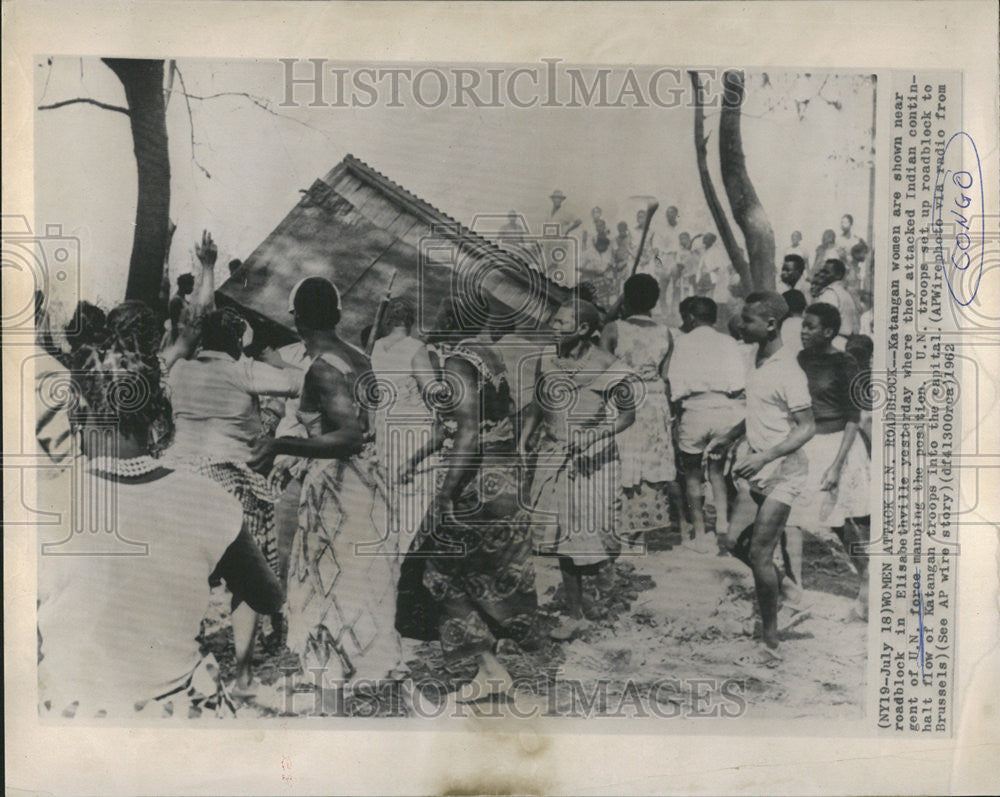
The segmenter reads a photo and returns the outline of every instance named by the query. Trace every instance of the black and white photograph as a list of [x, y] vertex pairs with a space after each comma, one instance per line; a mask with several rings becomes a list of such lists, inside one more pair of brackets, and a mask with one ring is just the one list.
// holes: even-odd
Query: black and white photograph
[[1000, 242], [996, 0], [764, 2], [247, 2], [11, 0], [3, 5], [3, 390], [5, 779], [15, 794], [995, 794], [1000, 608], [997, 439]]
[[568, 717], [861, 717], [865, 705], [870, 504], [872, 321], [876, 79], [874, 74], [540, 64], [495, 66], [345, 64], [313, 58], [239, 62], [57, 57], [36, 62], [37, 213], [64, 220], [61, 235], [80, 240], [78, 272], [38, 293], [38, 347], [53, 365], [39, 384], [50, 405], [39, 439], [47, 453], [89, 487], [78, 494], [89, 532], [43, 541], [39, 564], [39, 709], [46, 718], [116, 722], [155, 717], [421, 717], [521, 701], [516, 711]]

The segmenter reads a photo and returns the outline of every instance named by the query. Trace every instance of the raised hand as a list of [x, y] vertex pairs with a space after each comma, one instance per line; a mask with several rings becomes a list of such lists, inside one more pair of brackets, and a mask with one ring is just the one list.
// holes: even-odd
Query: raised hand
[[204, 229], [200, 244], [196, 244], [196, 255], [198, 259], [205, 268], [213, 268], [219, 253], [210, 233]]

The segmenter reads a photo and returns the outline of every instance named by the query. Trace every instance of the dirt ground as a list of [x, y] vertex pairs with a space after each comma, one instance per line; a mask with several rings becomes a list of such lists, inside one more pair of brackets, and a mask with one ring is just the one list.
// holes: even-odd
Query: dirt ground
[[[633, 706], [654, 703], [673, 712], [704, 712], [707, 706], [723, 705], [750, 718], [820, 717], [847, 720], [861, 715], [864, 686], [867, 624], [849, 618], [859, 579], [837, 542], [806, 534], [803, 569], [805, 617], [782, 635], [780, 663], [760, 664], [759, 621], [754, 629], [752, 577], [747, 567], [731, 556], [704, 555], [653, 537], [644, 554], [625, 553], [602, 579], [587, 578], [589, 629], [571, 642], [555, 643], [546, 634], [560, 622], [563, 593], [555, 560], [536, 558], [542, 641], [538, 651], [524, 652], [513, 643], [501, 642], [498, 656], [525, 691], [543, 696], [545, 714], [569, 715], [639, 716]], [[263, 633], [255, 657], [257, 696], [243, 700], [240, 716], [276, 717], [330, 712], [309, 699], [290, 702], [285, 690], [297, 658]], [[431, 681], [453, 688], [473, 675], [473, 665], [447, 668], [436, 643], [407, 643], [404, 647], [412, 681], [418, 685]], [[232, 677], [233, 651], [227, 595], [219, 590], [204, 621], [203, 645], [215, 654], [226, 677]], [[412, 711], [397, 691], [389, 689], [374, 702], [350, 703], [344, 711], [367, 716], [405, 716]], [[726, 700], [723, 694], [740, 696], [739, 704]], [[437, 701], [441, 689], [435, 688], [428, 699]]]

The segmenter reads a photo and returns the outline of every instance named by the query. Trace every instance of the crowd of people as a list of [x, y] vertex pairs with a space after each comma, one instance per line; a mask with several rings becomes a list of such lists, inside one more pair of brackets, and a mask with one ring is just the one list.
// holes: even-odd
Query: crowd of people
[[[783, 614], [799, 622], [808, 612], [802, 586], [802, 531], [828, 529], [840, 536], [862, 579], [856, 612], [867, 618], [865, 565], [871, 425], [861, 385], [873, 354], [840, 257], [826, 258], [812, 273], [808, 299], [802, 290], [806, 258], [793, 251], [779, 267], [786, 292], [752, 292], [741, 300], [641, 272], [623, 280], [619, 299], [606, 311], [588, 283], [580, 283], [542, 328], [499, 305], [473, 326], [459, 296], [443, 302], [431, 332], [417, 336], [414, 296], [384, 302], [360, 348], [337, 334], [343, 299], [331, 280], [309, 276], [293, 288], [287, 309], [301, 340], [276, 351], [253, 346], [253, 326], [235, 310], [212, 305], [216, 246], [207, 233], [197, 247], [201, 280], [181, 279], [166, 320], [141, 302], [125, 302], [107, 313], [81, 302], [61, 349], [48, 334], [39, 340], [72, 376], [77, 397], [60, 412], [48, 405], [38, 422], [38, 441], [49, 458], [64, 465], [76, 439], [86, 471], [117, 486], [117, 524], [150, 543], [146, 557], [40, 557], [38, 629], [41, 710], [66, 715], [227, 710], [254, 691], [253, 650], [265, 630], [299, 656], [301, 687], [316, 688], [333, 714], [351, 692], [406, 678], [402, 639], [437, 641], [447, 661], [476, 661], [476, 675], [448, 698], [461, 702], [487, 699], [509, 689], [513, 680], [495, 653], [502, 637], [529, 651], [539, 644], [536, 568], [554, 558], [562, 578], [565, 611], [551, 638], [568, 642], [589, 628], [584, 575], [604, 576], [620, 554], [662, 534], [702, 555], [734, 555], [752, 570], [762, 631], [761, 657], [776, 662]], [[212, 584], [230, 591], [237, 677], [226, 685], [196, 640]], [[123, 386], [139, 379], [146, 400], [123, 404]], [[699, 269], [718, 275], [707, 256], [718, 244], [706, 233]]]
[[[579, 270], [560, 268], [561, 280], [573, 286], [577, 278], [592, 285], [599, 304], [609, 306], [621, 295], [622, 287], [638, 258], [638, 273], [648, 273], [658, 281], [663, 299], [656, 311], [657, 319], [674, 327], [680, 325], [679, 302], [690, 296], [708, 296], [716, 303], [721, 320], [739, 312], [740, 278], [723, 243], [713, 231], [685, 231], [678, 206], [670, 205], [660, 212], [655, 204], [636, 210], [635, 219], [618, 221], [612, 230], [601, 206], [591, 208], [589, 220], [575, 210], [564, 192], [556, 188], [550, 197], [551, 210], [535, 224], [537, 230], [551, 229], [573, 239], [578, 252]], [[850, 315], [846, 304], [836, 305], [845, 316], [844, 327], [846, 334], [871, 334], [870, 315], [866, 328], [859, 327], [857, 315], [871, 310], [870, 279], [872, 268], [870, 246], [854, 231], [854, 217], [845, 213], [839, 221], [839, 231], [824, 229], [819, 245], [810, 253], [799, 230], [793, 231], [775, 273], [776, 283], [787, 261], [800, 268], [798, 279], [788, 284], [789, 289], [798, 286], [810, 300], [828, 302], [830, 297], [819, 298], [828, 286], [817, 273], [828, 260], [837, 259], [844, 265], [843, 275], [837, 278], [854, 299], [858, 314]], [[526, 222], [516, 211], [510, 211], [507, 222], [497, 236], [502, 245], [523, 251], [529, 230]], [[654, 215], [646, 219], [651, 207]]]

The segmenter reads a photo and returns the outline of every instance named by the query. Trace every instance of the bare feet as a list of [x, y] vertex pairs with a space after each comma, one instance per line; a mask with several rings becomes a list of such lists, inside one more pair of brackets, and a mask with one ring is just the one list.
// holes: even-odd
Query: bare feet
[[790, 606], [784, 606], [779, 610], [778, 617], [778, 633], [785, 633], [811, 617], [811, 611], [805, 608], [800, 609]]
[[781, 595], [784, 603], [789, 604], [793, 607], [802, 605], [803, 601], [804, 592], [801, 587], [790, 579], [786, 577], [781, 580]]
[[506, 695], [513, 685], [513, 680], [508, 672], [492, 653], [481, 656], [480, 666], [474, 678], [469, 682], [460, 687], [454, 698], [457, 703], [471, 703], [491, 699], [496, 696]]
[[757, 650], [753, 653], [744, 654], [736, 659], [735, 663], [740, 666], [776, 668], [783, 660], [783, 658], [776, 647], [772, 649], [766, 645], [760, 645]]
[[237, 667], [236, 675], [232, 689], [245, 691], [250, 689], [256, 683], [251, 666], [245, 665], [241, 667]]
[[228, 691], [231, 697], [238, 699], [250, 699], [257, 695], [260, 684], [256, 679], [238, 677]]
[[852, 609], [852, 615], [858, 619], [867, 622], [868, 618], [868, 587], [867, 572], [862, 575], [858, 596]]
[[707, 555], [717, 550], [717, 546], [710, 538], [708, 532], [697, 536], [685, 544], [686, 547], [698, 553]]
[[589, 623], [585, 619], [579, 618], [569, 618], [550, 632], [550, 637], [558, 641], [567, 641], [571, 639], [584, 631], [589, 627]]

